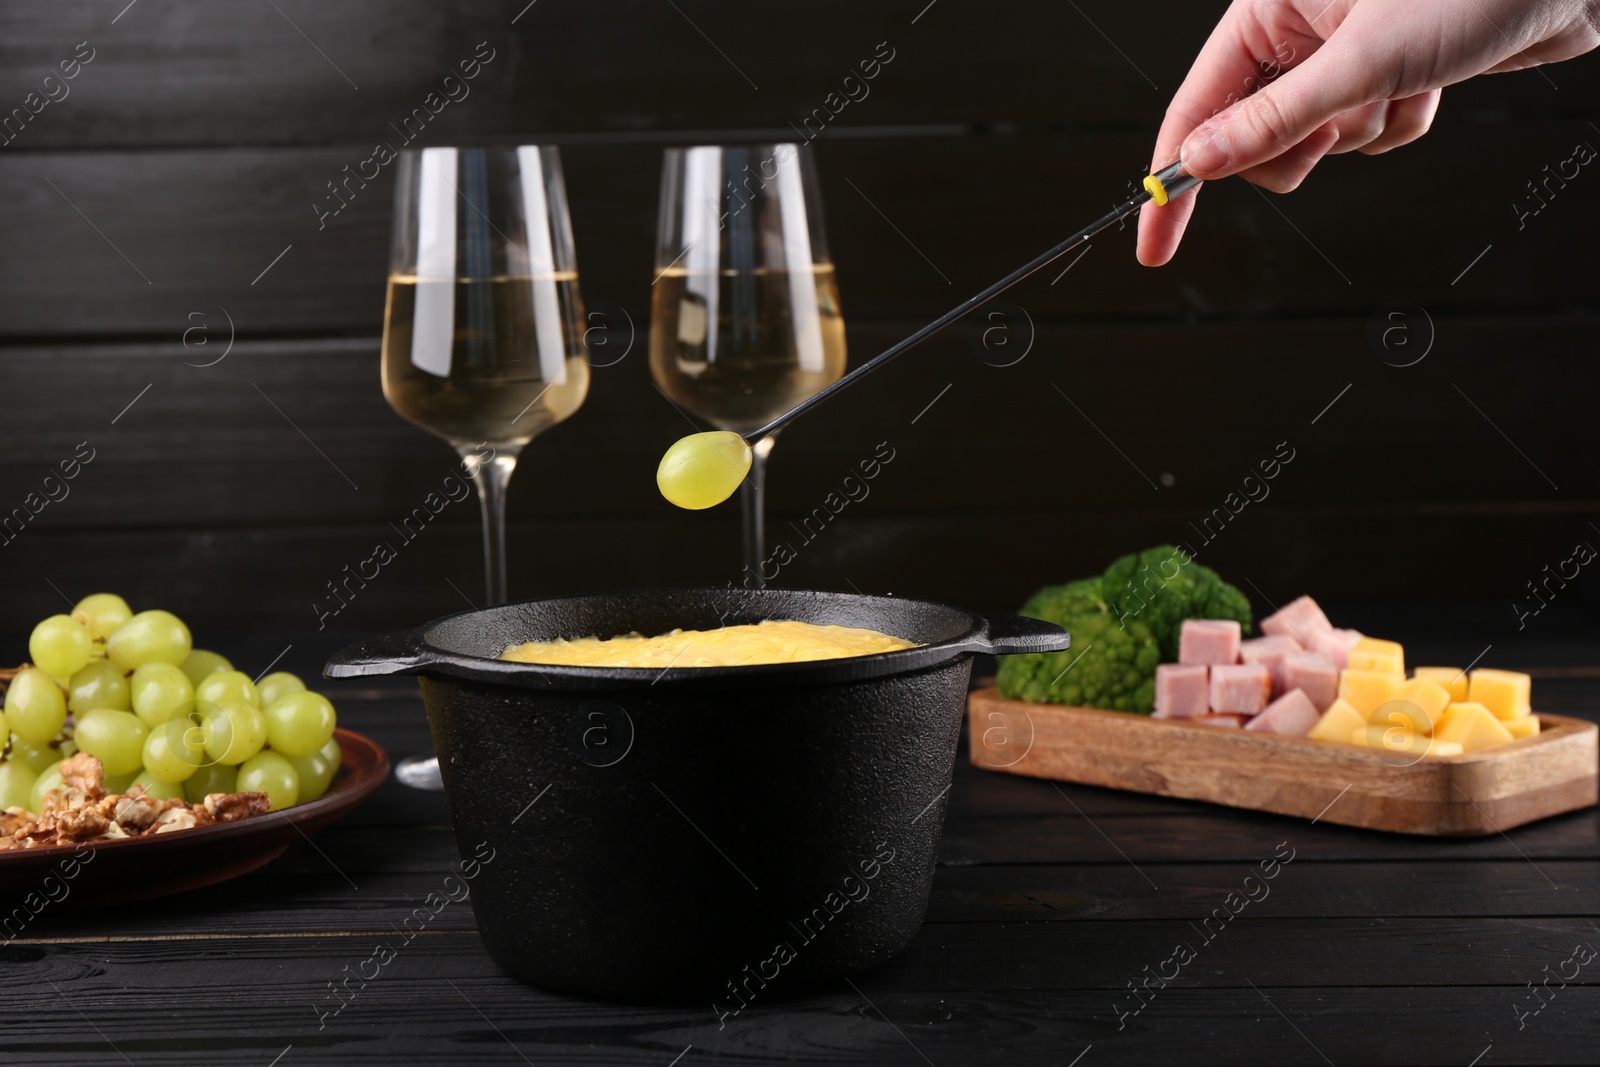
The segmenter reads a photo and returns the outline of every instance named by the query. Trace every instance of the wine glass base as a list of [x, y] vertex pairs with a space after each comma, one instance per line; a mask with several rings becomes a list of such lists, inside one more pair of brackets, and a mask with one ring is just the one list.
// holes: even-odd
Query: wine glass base
[[437, 756], [412, 756], [402, 760], [395, 766], [394, 776], [402, 785], [415, 789], [439, 792], [444, 789]]

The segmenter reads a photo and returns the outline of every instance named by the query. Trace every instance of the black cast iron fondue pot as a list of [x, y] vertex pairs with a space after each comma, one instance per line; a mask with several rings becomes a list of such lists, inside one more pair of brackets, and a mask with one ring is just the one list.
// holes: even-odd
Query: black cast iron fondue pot
[[[418, 673], [461, 854], [476, 865], [470, 898], [487, 951], [509, 975], [555, 990], [611, 997], [713, 1001], [719, 1012], [884, 962], [912, 940], [925, 913], [974, 654], [1059, 651], [1070, 642], [1060, 627], [1024, 617], [983, 618], [935, 603], [834, 593], [726, 588], [654, 591], [543, 600], [459, 614], [346, 648], [325, 667], [330, 677]], [[847, 659], [723, 668], [624, 669], [513, 663], [495, 657], [523, 641], [714, 628], [766, 619], [872, 628], [919, 643], [917, 648]]]

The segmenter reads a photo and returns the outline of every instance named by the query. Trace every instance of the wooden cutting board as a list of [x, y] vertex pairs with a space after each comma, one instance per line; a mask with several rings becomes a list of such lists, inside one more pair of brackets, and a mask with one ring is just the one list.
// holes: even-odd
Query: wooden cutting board
[[1438, 836], [1480, 836], [1596, 804], [1600, 785], [1600, 728], [1584, 720], [1540, 713], [1541, 734], [1485, 752], [1451, 757], [1401, 757], [1355, 746], [1162, 720], [1129, 713], [1009, 700], [992, 688], [974, 691], [969, 697], [970, 757], [975, 766], [993, 771], [1190, 799], [1372, 829]]

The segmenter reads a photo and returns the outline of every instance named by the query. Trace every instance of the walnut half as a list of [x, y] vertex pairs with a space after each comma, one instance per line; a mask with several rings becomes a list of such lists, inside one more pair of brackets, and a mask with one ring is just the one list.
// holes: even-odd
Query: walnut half
[[207, 795], [204, 801], [204, 809], [215, 818], [216, 822], [229, 822], [264, 814], [270, 810], [269, 795], [263, 792], [244, 792], [227, 794], [215, 793]]

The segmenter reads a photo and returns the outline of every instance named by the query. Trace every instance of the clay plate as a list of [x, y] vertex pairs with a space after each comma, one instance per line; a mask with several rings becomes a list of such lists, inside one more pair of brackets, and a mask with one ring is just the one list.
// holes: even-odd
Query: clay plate
[[281, 855], [291, 843], [340, 819], [367, 800], [388, 776], [389, 758], [377, 743], [350, 730], [336, 729], [343, 760], [328, 791], [318, 799], [250, 819], [154, 836], [0, 852], [0, 919], [14, 908], [23, 907], [26, 894], [36, 894], [40, 900], [54, 898], [51, 909], [156, 898], [217, 884], [258, 869]]

